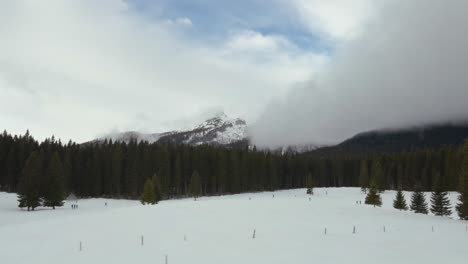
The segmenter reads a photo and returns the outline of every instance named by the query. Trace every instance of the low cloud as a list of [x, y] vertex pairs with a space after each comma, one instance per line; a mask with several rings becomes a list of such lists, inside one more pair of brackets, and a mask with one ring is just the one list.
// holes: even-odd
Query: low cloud
[[286, 97], [272, 101], [256, 124], [252, 128], [254, 142], [259, 145], [268, 146], [305, 143], [326, 144], [336, 143], [360, 132], [373, 129], [391, 128], [452, 121], [466, 120], [468, 116], [468, 32], [466, 11], [468, 7], [468, 1], [452, 1], [424, 0], [402, 1], [389, 1], [382, 5], [358, 35], [341, 47], [333, 56], [330, 63], [320, 76], [294, 88]]

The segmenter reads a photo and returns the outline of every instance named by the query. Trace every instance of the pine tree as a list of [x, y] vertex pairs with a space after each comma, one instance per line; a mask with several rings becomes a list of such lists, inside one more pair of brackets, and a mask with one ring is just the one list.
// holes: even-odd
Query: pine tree
[[190, 193], [194, 198], [194, 200], [201, 195], [201, 186], [200, 177], [197, 171], [194, 171], [191, 178], [189, 189]]
[[361, 162], [359, 178], [359, 184], [363, 193], [367, 193], [367, 191], [369, 183], [369, 172], [367, 162], [368, 161], [365, 160], [361, 161]]
[[39, 181], [41, 176], [42, 164], [42, 159], [38, 151], [33, 151], [30, 155], [25, 164], [25, 166], [22, 172], [22, 176], [19, 183], [18, 194], [18, 200], [20, 209], [26, 207], [28, 211], [33, 210], [40, 205], [41, 201], [40, 196], [40, 188]]
[[143, 193], [141, 197], [141, 203], [144, 205], [148, 204], [152, 204], [152, 205], [157, 203], [155, 192], [152, 180], [149, 178], [145, 181]]
[[378, 160], [377, 160], [373, 162], [372, 171], [371, 170], [372, 175], [372, 179], [375, 181], [375, 185], [378, 190], [379, 193], [381, 193], [385, 191], [384, 175], [381, 162]]
[[307, 194], [309, 194], [313, 195], [313, 181], [312, 176], [309, 172], [306, 179], [306, 182]]
[[63, 166], [63, 171], [64, 179], [65, 193], [68, 193], [71, 189], [72, 184], [71, 180], [72, 176], [72, 167], [70, 159], [70, 153], [66, 153], [68, 154], [64, 157]]
[[233, 193], [240, 193], [241, 189], [240, 175], [239, 164], [238, 156], [236, 151], [231, 151], [230, 155], [229, 170], [230, 185], [230, 192]]
[[227, 152], [223, 149], [220, 149], [217, 154], [217, 162], [216, 173], [218, 177], [217, 178], [217, 184], [218, 188], [217, 192], [221, 194], [225, 192], [226, 188], [225, 189], [226, 184], [227, 170], [227, 160], [225, 152]]
[[152, 182], [154, 190], [156, 202], [157, 203], [162, 200], [162, 196], [160, 184], [159, 177], [155, 173], [152, 177]]
[[430, 209], [432, 213], [438, 216], [449, 216], [451, 215], [450, 202], [448, 196], [448, 192], [442, 190], [441, 184], [438, 176], [436, 176], [435, 185], [434, 190], [431, 195], [431, 207]]
[[420, 184], [417, 184], [413, 193], [411, 197], [411, 202], [410, 209], [416, 213], [427, 214], [428, 214], [428, 205], [425, 198], [425, 194], [421, 191], [421, 187]]
[[[268, 174], [270, 178], [270, 191], [274, 191], [278, 189], [279, 182], [278, 175], [277, 167], [277, 163], [276, 159], [274, 155], [270, 155], [269, 157], [268, 164]], [[245, 165], [241, 164], [241, 171], [242, 171], [241, 175], [243, 174], [248, 177], [248, 171], [247, 162]], [[244, 156], [246, 156], [246, 152], [245, 154], [244, 152], [243, 159], [245, 159]], [[245, 173], [244, 171], [245, 168]]]
[[114, 147], [110, 158], [111, 160], [111, 195], [115, 195], [118, 196], [121, 194], [122, 190], [121, 182], [123, 171], [122, 172], [123, 166], [122, 167], [124, 155], [122, 148], [123, 147], [119, 144]]
[[460, 176], [460, 185], [459, 187], [460, 191], [459, 198], [459, 202], [456, 207], [460, 219], [464, 220], [468, 220], [468, 138], [463, 145], [462, 160]]
[[139, 162], [138, 147], [135, 141], [131, 141], [128, 145], [127, 151], [125, 159], [125, 165], [123, 179], [124, 193], [129, 197], [133, 198], [137, 196], [137, 180], [139, 176]]
[[11, 146], [9, 151], [7, 155], [7, 159], [5, 164], [6, 166], [5, 170], [6, 182], [6, 190], [9, 191], [14, 191], [15, 186], [14, 181], [15, 183], [15, 176], [18, 172], [18, 167], [17, 169], [18, 164], [17, 159], [17, 154], [14, 146]]
[[368, 193], [365, 199], [365, 204], [369, 204], [374, 206], [379, 206], [379, 208], [382, 204], [382, 201], [377, 189], [377, 185], [374, 178], [371, 181], [370, 188]]
[[393, 202], [393, 206], [395, 209], [402, 210], [408, 210], [408, 206], [407, 205], [406, 200], [402, 191], [400, 187], [396, 195], [396, 197]]
[[182, 174], [181, 156], [180, 153], [177, 153], [175, 160], [174, 169], [175, 187], [175, 191], [176, 195], [180, 195]]
[[168, 197], [169, 195], [170, 189], [169, 191], [170, 183], [170, 159], [168, 151], [166, 147], [167, 146], [159, 146], [157, 149], [157, 162], [158, 174], [161, 192], [162, 197]]
[[43, 205], [48, 207], [52, 207], [55, 211], [55, 207], [59, 207], [63, 206], [66, 194], [65, 195], [65, 191], [63, 169], [57, 151], [52, 156], [47, 168], [47, 173], [46, 177], [47, 181], [45, 192], [43, 195]]

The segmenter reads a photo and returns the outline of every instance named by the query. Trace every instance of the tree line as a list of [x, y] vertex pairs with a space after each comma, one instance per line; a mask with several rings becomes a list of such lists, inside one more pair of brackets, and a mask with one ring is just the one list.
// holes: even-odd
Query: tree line
[[230, 148], [209, 145], [193, 146], [167, 143], [163, 144], [132, 141], [128, 143], [105, 141], [101, 143], [77, 144], [71, 141], [65, 144], [53, 137], [40, 142], [36, 141], [28, 132], [24, 135], [13, 136], [5, 132], [0, 135], [0, 190], [10, 192], [18, 192], [27, 160], [33, 153], [38, 156], [40, 167], [33, 177], [39, 182], [45, 184], [49, 176], [48, 165], [55, 154], [59, 157], [59, 165], [66, 193], [73, 193], [80, 197], [114, 197], [136, 199], [141, 198], [146, 180], [154, 178], [158, 183], [161, 199], [187, 196], [190, 192], [190, 182], [195, 171], [199, 176], [200, 186], [200, 195], [219, 195], [223, 194], [297, 188], [304, 187], [309, 170], [306, 157], [296, 154], [284, 154], [258, 150], [254, 148]]
[[[49, 191], [45, 186], [58, 185], [63, 182], [63, 191], [57, 191], [59, 196], [63, 193], [73, 193], [80, 197], [113, 197], [139, 199], [144, 192], [145, 183], [150, 179], [153, 184], [153, 189], [157, 187], [160, 199], [186, 196], [190, 194], [192, 176], [196, 172], [199, 183], [199, 195], [216, 195], [245, 192], [270, 191], [281, 189], [301, 188], [312, 185], [316, 187], [358, 187], [369, 188], [372, 180], [378, 190], [398, 189], [409, 190], [434, 191], [436, 187], [446, 191], [461, 191], [467, 177], [462, 177], [466, 161], [463, 146], [450, 146], [434, 149], [418, 149], [389, 154], [371, 154], [335, 153], [331, 155], [321, 155], [313, 152], [304, 154], [285, 152], [258, 150], [254, 147], [230, 148], [208, 145], [192, 146], [177, 144], [164, 144], [141, 142], [124, 143], [107, 140], [101, 143], [76, 144], [70, 141], [65, 144], [53, 137], [38, 143], [27, 131], [24, 135], [10, 135], [5, 131], [0, 136], [0, 191], [20, 192], [29, 178], [38, 182], [39, 196], [45, 201]], [[33, 155], [37, 157], [35, 173], [28, 172], [26, 165]], [[60, 177], [52, 176], [54, 169]]]

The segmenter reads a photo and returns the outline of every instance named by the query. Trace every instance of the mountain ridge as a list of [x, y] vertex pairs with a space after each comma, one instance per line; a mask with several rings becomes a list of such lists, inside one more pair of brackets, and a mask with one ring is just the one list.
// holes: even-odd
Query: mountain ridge
[[387, 153], [406, 151], [414, 149], [433, 148], [454, 145], [460, 145], [468, 136], [468, 123], [453, 124], [453, 123], [438, 124], [387, 130], [374, 130], [359, 133], [351, 137], [336, 145], [322, 147], [307, 153], [320, 154], [355, 153], [372, 153], [376, 152]]
[[109, 134], [91, 141], [94, 143], [98, 143], [109, 140], [128, 143], [131, 141], [145, 141], [149, 143], [170, 143], [194, 145], [210, 144], [215, 145], [230, 145], [242, 141], [248, 140], [246, 121], [240, 118], [229, 118], [225, 113], [220, 113], [213, 117], [208, 119], [191, 129], [176, 131], [171, 131], [160, 133], [144, 133], [136, 131], [129, 131], [118, 133]]

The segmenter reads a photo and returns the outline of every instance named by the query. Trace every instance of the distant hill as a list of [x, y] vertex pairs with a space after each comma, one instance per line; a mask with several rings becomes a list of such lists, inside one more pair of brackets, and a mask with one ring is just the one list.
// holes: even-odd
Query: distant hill
[[337, 145], [333, 146], [319, 148], [307, 153], [320, 154], [359, 153], [376, 153], [374, 152], [389, 153], [413, 149], [432, 148], [436, 148], [447, 145], [460, 145], [468, 136], [468, 124], [459, 125], [447, 124], [442, 125], [433, 125], [429, 126], [396, 130], [382, 131], [371, 131], [358, 134], [351, 138]]

